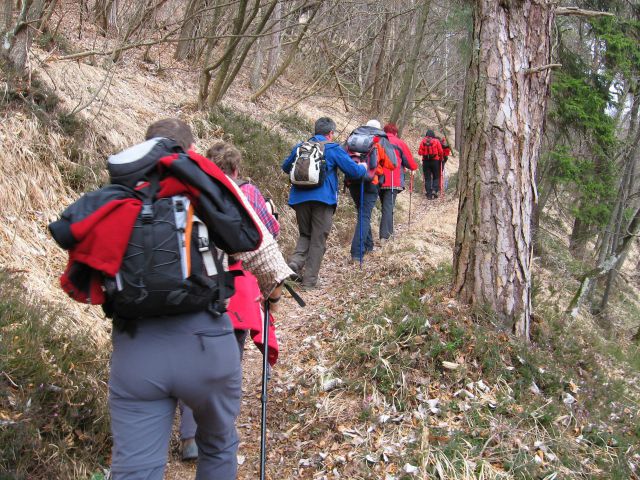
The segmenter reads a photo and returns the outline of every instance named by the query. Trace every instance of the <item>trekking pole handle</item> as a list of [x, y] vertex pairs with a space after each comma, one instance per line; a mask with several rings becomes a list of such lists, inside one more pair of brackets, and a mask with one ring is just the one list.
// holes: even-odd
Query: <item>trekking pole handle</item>
[[294, 290], [292, 286], [286, 282], [283, 284], [285, 288], [291, 295], [298, 304], [301, 307], [305, 307], [306, 303], [298, 293]]

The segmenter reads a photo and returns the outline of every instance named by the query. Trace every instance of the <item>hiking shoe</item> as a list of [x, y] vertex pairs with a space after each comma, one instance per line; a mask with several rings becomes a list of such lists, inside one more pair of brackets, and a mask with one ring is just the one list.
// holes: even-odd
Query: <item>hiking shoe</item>
[[194, 438], [183, 440], [182, 445], [182, 449], [181, 458], [183, 462], [197, 460], [198, 456], [198, 450], [197, 445]]

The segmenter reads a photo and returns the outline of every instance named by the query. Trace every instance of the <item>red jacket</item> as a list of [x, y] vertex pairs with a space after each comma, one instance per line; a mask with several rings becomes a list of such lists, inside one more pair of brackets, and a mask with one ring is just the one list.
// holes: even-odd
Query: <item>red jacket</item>
[[395, 134], [387, 132], [387, 136], [390, 143], [396, 147], [396, 156], [397, 160], [396, 164], [402, 168], [396, 168], [392, 170], [385, 168], [384, 171], [385, 180], [382, 185], [382, 189], [404, 190], [404, 170], [408, 168], [413, 171], [417, 169], [418, 166], [413, 157], [410, 149], [406, 143]]
[[442, 137], [440, 140], [443, 150], [443, 154], [445, 161], [451, 154], [451, 149], [446, 137]]
[[[102, 284], [102, 275], [114, 276], [119, 270], [133, 226], [142, 206], [142, 201], [135, 197], [135, 191], [122, 185], [109, 185], [101, 189], [86, 194], [65, 210], [60, 219], [50, 224], [49, 229], [56, 242], [69, 252], [69, 262], [60, 279], [62, 288], [74, 299], [83, 303], [102, 304], [105, 300]], [[219, 227], [209, 229], [211, 239], [219, 248], [228, 253], [253, 250], [259, 247], [262, 240], [261, 231], [245, 208], [239, 192], [231, 185], [231, 181], [211, 161], [191, 151], [186, 155], [172, 154], [158, 159], [158, 166], [172, 174], [161, 181], [158, 197], [166, 197], [181, 194], [189, 196], [205, 224]]]
[[[444, 156], [444, 152], [442, 146], [440, 142], [437, 138], [431, 137], [424, 137], [421, 142], [418, 152], [419, 155], [423, 156], [423, 160], [433, 160], [442, 161]], [[433, 155], [433, 158], [424, 158], [428, 155]], [[430, 145], [426, 146], [428, 141], [430, 141]]]
[[[256, 277], [248, 271], [242, 269], [242, 262], [237, 262], [229, 266], [229, 271], [242, 271], [243, 275], [235, 277], [235, 293], [231, 298], [227, 310], [232, 322], [234, 329], [241, 330], [249, 330], [254, 344], [263, 352], [262, 328], [263, 324], [264, 312], [262, 308], [262, 297]], [[270, 323], [268, 335], [269, 344], [268, 359], [270, 364], [273, 365], [277, 362], [279, 348], [272, 316], [270, 316]]]

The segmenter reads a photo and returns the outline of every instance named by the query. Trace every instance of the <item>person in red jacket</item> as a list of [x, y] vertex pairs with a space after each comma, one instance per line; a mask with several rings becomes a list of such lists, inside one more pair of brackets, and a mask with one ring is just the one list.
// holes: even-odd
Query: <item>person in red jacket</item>
[[388, 140], [394, 147], [397, 161], [396, 164], [402, 167], [391, 170], [384, 168], [384, 181], [380, 187], [379, 196], [382, 208], [379, 235], [381, 242], [388, 240], [393, 233], [393, 211], [395, 207], [396, 196], [403, 190], [405, 185], [404, 172], [406, 168], [415, 171], [418, 167], [408, 146], [403, 140], [398, 137], [398, 129], [395, 124], [391, 123], [384, 126], [384, 130], [387, 134]]
[[426, 131], [426, 136], [423, 138], [419, 147], [418, 154], [422, 156], [422, 160], [425, 188], [425, 192], [428, 199], [433, 199], [437, 198], [440, 192], [440, 185], [444, 154], [441, 142], [435, 135], [434, 131], [430, 129]]

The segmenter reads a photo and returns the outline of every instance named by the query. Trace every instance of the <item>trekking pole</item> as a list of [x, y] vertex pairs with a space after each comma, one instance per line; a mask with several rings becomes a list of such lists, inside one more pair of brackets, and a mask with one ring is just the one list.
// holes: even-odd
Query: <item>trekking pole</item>
[[412, 197], [413, 189], [414, 173], [412, 170], [410, 175], [409, 196], [409, 208], [408, 227], [408, 231], [410, 231], [411, 223], [411, 215]]
[[440, 198], [443, 199], [444, 197], [444, 170], [443, 161], [441, 158], [440, 163], [440, 177], [439, 181], [440, 191]]
[[261, 426], [260, 466], [260, 480], [265, 480], [266, 454], [267, 415], [267, 386], [269, 374], [268, 353], [268, 340], [269, 336], [268, 332], [269, 328], [269, 299], [267, 298], [265, 302], [263, 328], [262, 332], [263, 352], [262, 381], [262, 390], [261, 401], [262, 405]]
[[360, 254], [360, 267], [362, 270], [364, 251], [364, 246], [362, 228], [363, 201], [364, 197], [364, 179], [362, 179], [361, 182], [360, 194], [359, 211], [359, 217], [358, 221], [359, 225], [359, 232]]
[[[394, 198], [394, 177], [393, 177], [395, 168], [394, 170], [390, 170], [391, 174], [391, 201], [392, 205], [390, 206], [392, 207], [391, 212], [391, 229], [393, 232], [394, 218], [394, 209], [395, 205]], [[395, 167], [399, 169], [399, 165]]]

